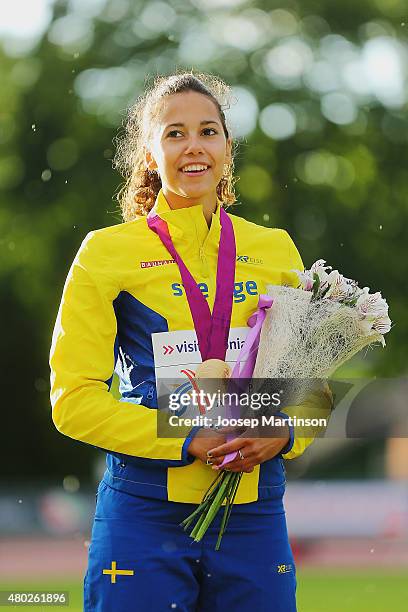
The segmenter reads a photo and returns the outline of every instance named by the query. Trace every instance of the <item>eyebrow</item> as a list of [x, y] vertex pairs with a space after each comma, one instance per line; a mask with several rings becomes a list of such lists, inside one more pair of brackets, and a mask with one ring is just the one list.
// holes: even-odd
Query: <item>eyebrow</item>
[[[220, 124], [216, 121], [212, 120], [204, 120], [200, 122], [200, 125], [204, 125], [213, 124], [219, 125]], [[184, 127], [185, 125], [185, 124], [178, 122], [180, 123], [174, 123], [167, 125], [165, 129], [167, 129], [171, 127]]]

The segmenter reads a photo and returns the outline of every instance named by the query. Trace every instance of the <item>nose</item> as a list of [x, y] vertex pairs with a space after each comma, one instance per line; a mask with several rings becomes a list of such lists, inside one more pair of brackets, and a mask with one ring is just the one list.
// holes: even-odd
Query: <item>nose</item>
[[203, 147], [199, 137], [195, 135], [190, 135], [190, 136], [186, 144], [185, 154], [199, 154], [203, 153]]

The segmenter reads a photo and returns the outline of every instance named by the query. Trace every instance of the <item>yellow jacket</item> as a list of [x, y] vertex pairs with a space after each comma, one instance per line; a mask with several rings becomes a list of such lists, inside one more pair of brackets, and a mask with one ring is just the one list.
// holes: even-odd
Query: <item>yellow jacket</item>
[[[105, 477], [111, 485], [131, 493], [181, 502], [198, 503], [215, 475], [211, 468], [188, 454], [189, 438], [159, 438], [156, 431], [157, 402], [151, 333], [194, 329], [178, 268], [156, 234], [149, 229], [144, 217], [133, 221], [90, 232], [83, 241], [68, 274], [54, 330], [50, 358], [52, 416], [57, 429], [64, 434], [107, 451], [107, 470]], [[257, 308], [258, 294], [265, 293], [266, 284], [297, 285], [297, 278], [292, 269], [304, 269], [300, 255], [286, 231], [259, 226], [231, 214], [237, 247], [236, 273], [231, 328], [246, 326], [247, 320]], [[155, 204], [158, 214], [166, 220], [174, 244], [213, 309], [220, 225], [218, 205], [209, 230], [200, 205], [172, 211], [161, 191]], [[235, 503], [247, 503], [263, 498], [282, 495], [285, 481], [282, 457], [280, 455], [256, 467], [252, 473], [244, 474]], [[290, 443], [282, 456], [287, 459], [299, 456], [312, 441], [292, 430]], [[115, 365], [120, 380], [121, 400], [115, 399], [110, 390]], [[308, 412], [317, 409], [322, 417], [321, 403], [302, 407]]]

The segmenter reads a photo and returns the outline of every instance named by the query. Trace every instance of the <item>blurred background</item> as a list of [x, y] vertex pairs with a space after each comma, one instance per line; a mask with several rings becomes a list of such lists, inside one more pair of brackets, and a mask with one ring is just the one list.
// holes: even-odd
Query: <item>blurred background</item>
[[289, 481], [286, 500], [289, 529], [298, 568], [299, 612], [405, 611], [408, 598], [408, 443], [398, 422], [389, 423], [388, 415], [396, 403], [406, 416], [407, 332], [406, 296], [408, 221], [408, 79], [408, 9], [406, 0], [189, 0], [14, 0], [0, 5], [0, 235], [0, 260], [2, 335], [3, 455], [0, 486], [0, 588], [63, 588], [71, 591], [71, 610], [81, 610], [81, 583], [86, 564], [96, 487], [104, 466], [104, 453], [59, 435], [52, 424], [49, 405], [48, 352], [64, 281], [77, 249], [88, 231], [122, 222], [113, 195], [122, 180], [112, 169], [113, 141], [128, 106], [143, 90], [147, 78], [182, 68], [209, 71], [222, 77], [232, 86], [235, 102], [228, 114], [239, 147], [236, 160], [238, 203], [231, 211], [261, 225], [288, 229], [308, 268], [318, 257], [387, 298], [394, 327], [387, 336], [387, 348], [376, 347], [353, 359], [341, 372], [342, 378], [387, 380], [392, 389], [374, 407], [383, 416], [383, 426], [366, 438], [317, 440], [301, 459], [286, 463]]

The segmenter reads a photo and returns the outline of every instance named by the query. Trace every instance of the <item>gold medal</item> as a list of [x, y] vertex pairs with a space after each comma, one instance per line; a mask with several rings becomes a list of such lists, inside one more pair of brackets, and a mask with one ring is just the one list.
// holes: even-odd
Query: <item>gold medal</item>
[[208, 359], [203, 362], [197, 366], [195, 375], [196, 379], [208, 378], [213, 379], [225, 379], [230, 378], [231, 374], [231, 369], [228, 364], [224, 361], [219, 359]]
[[195, 378], [197, 382], [197, 387], [201, 390], [208, 394], [213, 395], [226, 392], [231, 374], [231, 370], [227, 363], [219, 359], [208, 359], [197, 366], [196, 371]]

